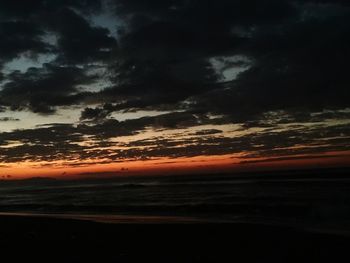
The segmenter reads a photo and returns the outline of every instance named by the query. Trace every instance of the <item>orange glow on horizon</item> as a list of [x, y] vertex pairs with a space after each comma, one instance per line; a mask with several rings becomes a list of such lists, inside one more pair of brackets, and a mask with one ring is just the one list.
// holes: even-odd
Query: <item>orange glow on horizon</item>
[[64, 161], [52, 163], [37, 163], [31, 162], [12, 164], [1, 167], [0, 173], [1, 179], [21, 179], [33, 177], [50, 177], [71, 179], [76, 178], [111, 176], [151, 175], [172, 174], [197, 173], [210, 173], [232, 171], [264, 170], [269, 169], [286, 169], [318, 167], [347, 166], [350, 162], [350, 151], [332, 152], [320, 154], [311, 158], [301, 155], [289, 156], [290, 159], [256, 158], [244, 159], [244, 156], [240, 155], [202, 156], [182, 158], [161, 158], [154, 160], [141, 160], [120, 162], [103, 164], [95, 164], [93, 163], [75, 167], [66, 165]]

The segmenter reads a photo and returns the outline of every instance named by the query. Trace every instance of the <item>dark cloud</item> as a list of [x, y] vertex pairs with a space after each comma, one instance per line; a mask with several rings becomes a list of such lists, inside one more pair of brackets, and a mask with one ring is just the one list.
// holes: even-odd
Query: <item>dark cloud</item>
[[[147, 128], [160, 129], [178, 129], [192, 127], [197, 126], [203, 124], [209, 124], [213, 121], [203, 116], [198, 116], [190, 113], [184, 112], [174, 112], [151, 117], [143, 117], [136, 119], [131, 119], [124, 121], [120, 122], [114, 119], [98, 119], [97, 118], [98, 122], [93, 124], [89, 123], [83, 123], [78, 126], [81, 130], [86, 130], [92, 135], [101, 136], [105, 138], [106, 135], [108, 138], [121, 135], [132, 135], [144, 130]], [[88, 108], [84, 112], [92, 110]]]
[[[203, 0], [108, 0], [104, 1], [82, 0], [47, 1], [43, 0], [27, 1], [20, 5], [6, 0], [0, 2], [0, 69], [0, 110], [25, 110], [43, 114], [52, 114], [61, 106], [83, 105], [80, 122], [69, 125], [53, 125], [29, 130], [18, 130], [0, 134], [0, 145], [9, 146], [1, 149], [0, 158], [2, 162], [33, 160], [47, 160], [64, 159], [70, 161], [102, 157], [108, 160], [160, 158], [166, 156], [176, 157], [247, 152], [247, 158], [290, 158], [297, 153], [312, 156], [318, 153], [348, 149], [349, 124], [328, 126], [325, 122], [349, 120], [349, 112], [344, 109], [349, 107], [349, 91], [348, 62], [350, 58], [350, 9], [348, 1], [278, 0], [258, 1], [219, 0], [215, 1]], [[130, 142], [127, 150], [112, 150], [107, 147], [117, 145], [111, 138], [138, 134], [148, 129], [163, 130], [186, 128], [208, 124], [216, 125], [238, 123], [241, 131], [258, 128], [264, 131], [231, 138], [218, 129], [207, 129], [187, 134], [190, 138], [184, 139], [155, 138]], [[5, 72], [5, 63], [22, 56], [35, 60], [40, 55], [50, 55], [54, 58], [48, 63], [19, 71]], [[169, 111], [170, 113], [120, 122], [112, 118], [113, 114], [139, 110]], [[96, 25], [94, 15], [106, 15], [103, 4], [107, 4], [108, 10], [120, 23], [104, 18], [105, 27]], [[119, 27], [118, 39], [113, 38], [109, 29]], [[91, 139], [91, 147], [80, 143]], [[82, 85], [88, 85], [91, 91], [84, 91]], [[22, 145], [10, 146], [16, 141]], [[4, 117], [1, 121], [13, 121]], [[294, 149], [301, 145], [311, 146]]]
[[77, 85], [91, 83], [95, 80], [93, 76], [87, 76], [82, 69], [75, 67], [63, 67], [47, 64], [42, 68], [30, 68], [24, 73], [17, 71], [12, 72], [8, 77], [8, 81], [0, 92], [0, 102], [3, 106], [7, 106], [14, 110], [28, 109], [34, 112], [48, 114], [46, 113], [51, 113], [55, 110], [54, 106], [67, 105], [71, 104], [78, 98], [73, 94], [77, 92]]
[[336, 158], [340, 156], [340, 155], [329, 154], [321, 155], [311, 155], [305, 154], [307, 155], [299, 156], [293, 156], [281, 157], [271, 158], [256, 160], [250, 160], [242, 161], [239, 163], [243, 164], [247, 164], [266, 163], [283, 161], [307, 160], [317, 159], [321, 159]]
[[[177, 101], [192, 97], [196, 108], [214, 113], [231, 115], [238, 120], [248, 119], [267, 111], [298, 108], [311, 111], [326, 108], [342, 108], [349, 105], [346, 94], [348, 82], [346, 67], [349, 51], [349, 11], [342, 11], [341, 2], [323, 1], [338, 10], [335, 14], [310, 10], [304, 5], [313, 1], [301, 1], [297, 4], [290, 1], [216, 1], [166, 1], [159, 4], [156, 0], [151, 6], [138, 1], [117, 1], [117, 11], [121, 14], [128, 14], [136, 20], [143, 15], [145, 21], [137, 25], [131, 21], [129, 30], [121, 41], [125, 43], [128, 58], [134, 58], [128, 67], [117, 67], [118, 79], [134, 81], [140, 79], [140, 85], [126, 88], [136, 96], [140, 96], [143, 101], [148, 101], [148, 92], [157, 94], [150, 103], [166, 102], [164, 95]], [[176, 68], [176, 63], [182, 63], [181, 68], [193, 61], [193, 55], [205, 59], [210, 56], [226, 54], [246, 55], [254, 61], [250, 69], [240, 75], [238, 79], [222, 89], [216, 84], [217, 76], [212, 72], [202, 73], [201, 76], [212, 76], [205, 81], [198, 82], [200, 92], [196, 92], [194, 83], [185, 84], [178, 81], [180, 77], [169, 77], [169, 68]], [[172, 94], [173, 89], [183, 96], [176, 97]], [[161, 76], [166, 76], [164, 82], [155, 80]], [[194, 68], [208, 68], [208, 65], [203, 64]], [[188, 70], [188, 76], [193, 76], [192, 72]], [[208, 43], [213, 44], [213, 47], [208, 48]], [[222, 48], [222, 43], [229, 44]], [[156, 65], [162, 70], [157, 71]], [[168, 86], [174, 87], [169, 91]], [[132, 107], [132, 104], [124, 107]]]
[[6, 122], [15, 121], [19, 121], [21, 120], [16, 118], [10, 117], [1, 117], [0, 120], [0, 122]]
[[[100, 1], [92, 1], [88, 0], [84, 1], [75, 0], [59, 1], [46, 1], [42, 0], [26, 1], [20, 4], [13, 1], [3, 0], [0, 4], [0, 36], [2, 40], [0, 44], [0, 62], [5, 62], [15, 58], [24, 53], [30, 56], [34, 56], [40, 53], [46, 53], [58, 51], [51, 45], [43, 40], [48, 31], [55, 31], [60, 23], [61, 27], [70, 28], [70, 32], [75, 31], [75, 43], [69, 43], [65, 43], [64, 47], [68, 49], [69, 44], [73, 45], [78, 50], [83, 50], [87, 43], [96, 48], [103, 48], [106, 46], [95, 44], [101, 42], [102, 35], [109, 33], [105, 29], [93, 28], [88, 25], [81, 16], [72, 17], [74, 12], [69, 8], [74, 8], [82, 12], [87, 12], [90, 10], [98, 10], [101, 4]], [[72, 38], [72, 34], [64, 35], [68, 32], [58, 32], [62, 39], [69, 37]], [[83, 41], [77, 42], [80, 39], [87, 40], [84, 46]], [[105, 35], [104, 43], [108, 42]], [[82, 34], [81, 39], [78, 34]]]
[[347, 87], [349, 82], [346, 66], [350, 58], [349, 54], [350, 34], [348, 26], [350, 10], [345, 15], [326, 17], [318, 16], [271, 28], [262, 28], [243, 46], [241, 52], [253, 58], [254, 62], [248, 70], [240, 74], [237, 80], [226, 85], [227, 89], [211, 91], [198, 97], [192, 98], [194, 108], [203, 111], [209, 111], [216, 114], [226, 114], [232, 116], [233, 120], [240, 121], [247, 121], [253, 118], [259, 118], [261, 114], [270, 111], [288, 110], [293, 112], [298, 111], [314, 112], [324, 109], [341, 109], [349, 106]]
[[44, 34], [44, 31], [36, 26], [36, 24], [26, 21], [0, 21], [0, 36], [1, 40], [0, 45], [0, 63], [3, 63], [15, 58], [20, 55], [19, 54], [27, 52], [28, 56], [40, 53], [48, 53], [51, 48], [49, 44], [43, 42], [41, 38]]
[[[106, 62], [110, 57], [112, 51], [116, 46], [116, 40], [110, 36], [109, 30], [105, 28], [94, 26], [89, 13], [94, 12], [99, 12], [101, 7], [100, 1], [80, 1], [76, 0], [56, 1], [41, 1], [37, 0], [19, 6], [11, 1], [3, 1], [0, 5], [0, 36], [2, 40], [0, 44], [0, 69], [5, 63], [23, 56], [36, 62], [38, 55], [49, 55], [55, 59], [49, 63], [37, 68], [32, 67], [23, 72], [16, 71], [8, 73], [1, 72], [0, 77], [4, 84], [0, 88], [0, 105], [9, 107], [13, 110], [28, 110], [39, 113], [54, 113], [56, 107], [77, 104], [90, 94], [78, 92], [78, 85], [91, 84], [94, 77], [87, 76], [89, 70], [93, 69], [92, 65]], [[17, 64], [22, 62], [14, 60]]]
[[47, 28], [57, 34], [58, 38], [58, 56], [57, 61], [64, 64], [78, 64], [90, 62], [91, 63], [97, 63], [110, 58], [112, 51], [116, 46], [116, 41], [113, 37], [109, 36], [110, 33], [108, 29], [100, 27], [95, 27], [86, 19], [72, 10], [67, 8], [63, 8], [49, 15], [55, 18], [47, 18], [48, 21]]
[[189, 135], [198, 135], [200, 136], [211, 135], [223, 133], [223, 131], [215, 129], [210, 129], [206, 130], [202, 130], [195, 133]]
[[97, 0], [49, 0], [51, 1], [43, 0], [36, 0], [24, 1], [20, 3], [10, 0], [2, 0], [0, 4], [0, 14], [3, 19], [13, 18], [20, 19], [24, 19], [31, 18], [35, 17], [38, 13], [41, 14], [52, 10], [56, 10], [64, 7], [68, 7], [75, 8], [81, 11], [88, 12], [99, 10], [101, 7], [101, 1]]
[[[262, 2], [257, 0], [240, 1], [236, 0], [220, 0], [215, 2], [208, 0], [201, 1], [191, 0], [172, 0], [158, 1], [154, 0], [149, 3], [139, 0], [114, 0], [115, 8], [117, 13], [122, 16], [131, 16], [131, 19], [135, 19], [140, 16], [143, 16], [151, 21], [158, 20], [165, 20], [184, 21], [189, 27], [194, 26], [202, 25], [204, 29], [211, 29], [219, 28], [221, 32], [223, 28], [230, 29], [229, 25], [236, 24], [251, 24], [274, 23], [282, 21], [295, 14], [295, 9], [290, 1], [283, 1], [271, 0]], [[203, 30], [199, 28], [198, 31]]]
[[98, 120], [102, 119], [102, 120], [106, 118], [110, 113], [110, 111], [106, 110], [103, 108], [86, 108], [82, 111], [80, 120]]
[[128, 157], [136, 158], [138, 156], [145, 156], [158, 158], [170, 156], [174, 158], [178, 157], [212, 155], [235, 154], [246, 152], [241, 158], [247, 162], [250, 162], [252, 158], [272, 158], [271, 161], [275, 161], [293, 159], [297, 155], [311, 156], [325, 154], [330, 157], [329, 152], [340, 150], [349, 150], [348, 139], [350, 135], [348, 125], [336, 125], [338, 126], [328, 127], [320, 126], [316, 128], [293, 128], [283, 131], [276, 131], [272, 132], [268, 130], [262, 132], [232, 137], [226, 137], [220, 134], [215, 136], [211, 135], [201, 137], [197, 136], [185, 139], [173, 138], [152, 138], [131, 142], [126, 146], [133, 147], [130, 151], [123, 154], [129, 153]]
[[[23, 35], [19, 25], [19, 34], [28, 41], [11, 41], [22, 43], [20, 47], [4, 43], [5, 47], [13, 48], [13, 52], [5, 52], [8, 56], [13, 57], [27, 50], [34, 53], [43, 52], [50, 47], [39, 38], [45, 33], [54, 33], [57, 37], [56, 64], [80, 64], [104, 62], [109, 64], [111, 86], [97, 94], [92, 94], [99, 103], [116, 103], [115, 110], [146, 109], [156, 109], [168, 107], [178, 108], [184, 100], [192, 101], [192, 111], [230, 115], [234, 121], [249, 120], [267, 111], [300, 109], [309, 111], [347, 107], [346, 91], [347, 83], [346, 69], [349, 51], [349, 11], [345, 1], [281, 1], [273, 0], [261, 2], [256, 0], [243, 1], [188, 1], [174, 0], [145, 2], [138, 0], [129, 1], [117, 0], [105, 2], [125, 25], [119, 36], [120, 47], [105, 28], [93, 26], [91, 19], [86, 13], [90, 10], [101, 10], [101, 3], [90, 1], [34, 1], [33, 5], [24, 5], [23, 9], [37, 18], [33, 20], [36, 24], [20, 21], [27, 29]], [[237, 79], [225, 85], [220, 84], [220, 74], [211, 63], [210, 59], [218, 56], [223, 57], [237, 56], [246, 57], [250, 62], [246, 64], [248, 70], [238, 75]], [[10, 2], [5, 1], [4, 8], [9, 15], [15, 10]], [[19, 9], [18, 17], [24, 16]], [[100, 113], [107, 116], [108, 112]]]
[[[52, 161], [61, 159], [76, 160], [80, 160], [112, 154], [113, 150], [108, 149], [96, 150], [96, 147], [106, 147], [115, 145], [107, 139], [123, 136], [134, 135], [143, 131], [148, 127], [154, 126], [158, 128], [170, 128], [182, 127], [178, 120], [189, 121], [187, 116], [177, 116], [173, 114], [152, 118], [154, 117], [146, 117], [139, 119], [120, 122], [116, 120], [109, 120], [96, 124], [81, 124], [77, 126], [66, 124], [53, 124], [41, 126], [34, 129], [18, 130], [0, 133], [0, 146], [11, 146], [12, 142], [16, 142], [20, 144], [19, 146], [2, 148], [0, 155], [0, 162], [13, 162], [29, 160], [30, 161]], [[79, 143], [86, 141], [86, 136], [88, 136], [92, 142], [91, 146], [83, 146]], [[192, 125], [196, 124], [195, 119], [192, 119]], [[187, 127], [189, 123], [182, 123]]]
[[329, 126], [325, 124], [306, 126], [293, 126], [283, 129], [267, 129], [255, 132], [239, 133], [231, 137], [218, 130], [204, 130], [197, 133], [192, 132], [154, 137], [126, 142], [118, 140], [119, 137], [139, 134], [150, 128], [161, 130], [166, 129], [175, 129], [192, 126], [197, 126], [201, 123], [196, 118], [192, 118], [185, 113], [175, 113], [152, 117], [148, 117], [120, 122], [116, 120], [110, 120], [95, 124], [88, 123], [75, 126], [67, 124], [55, 124], [47, 125], [28, 130], [17, 130], [10, 132], [0, 133], [0, 146], [7, 146], [0, 149], [0, 162], [35, 161], [49, 161], [64, 160], [69, 165], [82, 165], [88, 160], [103, 159], [105, 163], [127, 160], [141, 160], [168, 157], [176, 158], [183, 157], [204, 156], [245, 153], [243, 159], [248, 162], [257, 158], [283, 160], [275, 158], [290, 159], [297, 155], [313, 156], [323, 154], [330, 155], [330, 152], [350, 150], [350, 146], [348, 142], [350, 135], [349, 124]]

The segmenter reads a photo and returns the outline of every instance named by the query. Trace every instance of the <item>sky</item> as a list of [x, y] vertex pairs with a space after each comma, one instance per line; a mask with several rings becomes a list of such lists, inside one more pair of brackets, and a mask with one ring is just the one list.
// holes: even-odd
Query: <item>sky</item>
[[114, 175], [133, 175], [191, 173], [345, 166], [350, 163], [350, 102], [348, 62], [350, 58], [350, 3], [344, 0], [267, 0], [215, 0], [35, 0], [18, 3], [12, 0], [1, 0], [0, 8], [0, 178], [7, 179], [43, 176], [51, 176], [69, 178]]

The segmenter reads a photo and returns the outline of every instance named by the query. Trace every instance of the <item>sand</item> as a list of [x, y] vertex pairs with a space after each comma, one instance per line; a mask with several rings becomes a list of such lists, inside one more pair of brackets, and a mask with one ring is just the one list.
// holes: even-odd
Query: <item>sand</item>
[[165, 224], [161, 223], [129, 224], [125, 222], [111, 223], [104, 223], [40, 216], [29, 216], [1, 215], [0, 220], [0, 234], [1, 262], [148, 262], [270, 262], [319, 262], [323, 261], [334, 262], [348, 262], [349, 257], [350, 239], [345, 236], [331, 234], [311, 233], [286, 227], [246, 224], [215, 224], [187, 222]]

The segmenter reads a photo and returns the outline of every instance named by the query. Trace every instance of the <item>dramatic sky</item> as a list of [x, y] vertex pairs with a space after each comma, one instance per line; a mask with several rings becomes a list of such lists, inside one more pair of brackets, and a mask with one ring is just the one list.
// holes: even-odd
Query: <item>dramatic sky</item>
[[32, 176], [82, 176], [116, 174], [140, 174], [283, 168], [341, 166], [350, 163], [350, 71], [350, 2], [343, 0], [243, 0], [36, 0], [26, 1], [0, 0], [0, 178], [14, 178]]

